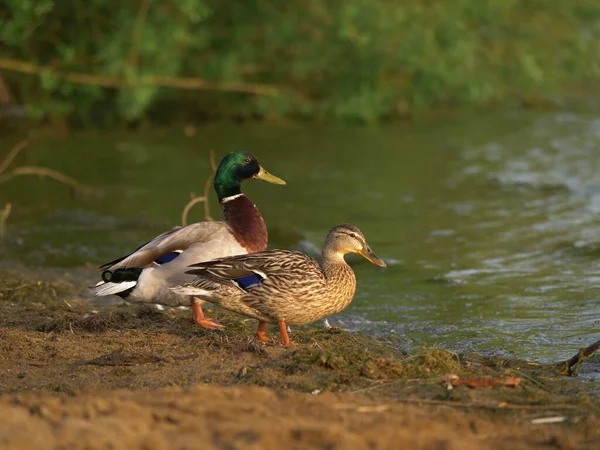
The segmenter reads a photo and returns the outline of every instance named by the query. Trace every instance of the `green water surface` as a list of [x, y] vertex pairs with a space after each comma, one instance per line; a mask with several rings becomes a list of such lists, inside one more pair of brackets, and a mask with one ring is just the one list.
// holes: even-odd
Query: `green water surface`
[[[0, 202], [14, 203], [4, 247], [5, 257], [30, 266], [63, 267], [94, 266], [125, 254], [162, 231], [180, 223], [180, 214], [192, 191], [200, 195], [209, 172], [208, 150], [213, 147], [219, 156], [234, 150], [250, 151], [257, 156], [266, 169], [289, 182], [286, 187], [251, 181], [243, 188], [261, 209], [271, 231], [271, 246], [318, 251], [328, 230], [338, 223], [351, 223], [362, 229], [374, 250], [389, 263], [385, 270], [352, 257], [359, 284], [355, 301], [342, 313], [329, 319], [332, 324], [351, 330], [400, 334], [411, 346], [438, 344], [456, 350], [470, 350], [547, 361], [564, 359], [600, 337], [600, 116], [563, 113], [518, 113], [495, 116], [466, 116], [434, 122], [366, 128], [255, 124], [215, 124], [197, 127], [195, 135], [187, 138], [182, 127], [167, 130], [153, 129], [118, 134], [106, 132], [74, 133], [63, 139], [42, 139], [20, 155], [15, 164], [45, 165], [69, 174], [97, 191], [77, 194], [52, 180], [22, 177], [0, 186]], [[201, 205], [192, 210], [192, 220], [203, 219]], [[213, 214], [218, 215], [214, 194], [211, 190]], [[10, 140], [5, 138], [3, 153], [7, 153]]]

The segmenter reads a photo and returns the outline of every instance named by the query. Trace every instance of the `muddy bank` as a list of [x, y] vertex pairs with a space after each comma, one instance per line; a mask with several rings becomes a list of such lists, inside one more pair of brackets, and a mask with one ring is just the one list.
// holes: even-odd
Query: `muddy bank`
[[[192, 325], [190, 311], [163, 311], [126, 305], [101, 308], [84, 302], [85, 285], [77, 280], [4, 270], [0, 275], [0, 444], [9, 448], [280, 448], [293, 441], [292, 448], [512, 448], [596, 448], [600, 444], [599, 403], [577, 379], [561, 377], [553, 367], [522, 361], [485, 358], [474, 354], [459, 355], [434, 347], [407, 354], [399, 341], [375, 339], [337, 329], [296, 329], [290, 336], [297, 344], [291, 348], [259, 343], [253, 337], [255, 322], [218, 311], [211, 313], [223, 318], [226, 332], [209, 332]], [[489, 380], [519, 379], [518, 385], [474, 388], [448, 385], [455, 379]], [[535, 420], [560, 417], [560, 424], [535, 424]]]

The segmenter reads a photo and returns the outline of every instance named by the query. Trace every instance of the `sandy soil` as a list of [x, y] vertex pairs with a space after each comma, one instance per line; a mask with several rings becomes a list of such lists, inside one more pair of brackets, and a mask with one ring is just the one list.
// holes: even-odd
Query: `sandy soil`
[[[77, 300], [83, 286], [63, 281], [47, 281], [37, 275], [2, 272], [0, 279], [0, 448], [123, 449], [223, 449], [270, 448], [367, 449], [390, 448], [423, 449], [600, 449], [600, 405], [582, 382], [559, 376], [553, 368], [527, 362], [483, 358], [476, 355], [456, 355], [440, 349], [426, 349], [409, 355], [398, 348], [398, 342], [385, 342], [338, 330], [299, 330], [291, 335], [297, 343], [293, 348], [257, 343], [252, 335], [255, 323], [225, 314], [226, 332], [208, 332], [193, 326], [189, 312], [159, 312], [153, 309], [123, 306], [100, 310]], [[495, 380], [508, 375], [521, 377], [518, 387], [501, 386], [486, 388], [448, 387], [449, 375]], [[533, 424], [533, 420], [559, 416], [561, 423]]]
[[196, 385], [184, 388], [176, 387], [150, 391], [146, 390], [86, 391], [68, 396], [32, 393], [6, 396], [0, 400], [0, 415], [2, 419], [0, 444], [5, 448], [83, 448], [146, 449], [201, 448], [219, 449], [268, 448], [369, 449], [376, 448], [437, 449], [468, 449], [591, 448], [599, 443], [597, 419], [576, 427], [530, 425], [520, 417], [503, 418], [493, 421], [474, 412], [466, 413], [456, 410], [406, 405], [394, 401], [376, 402], [359, 396], [324, 394], [316, 396], [294, 392], [247, 386], [225, 387], [210, 385]]

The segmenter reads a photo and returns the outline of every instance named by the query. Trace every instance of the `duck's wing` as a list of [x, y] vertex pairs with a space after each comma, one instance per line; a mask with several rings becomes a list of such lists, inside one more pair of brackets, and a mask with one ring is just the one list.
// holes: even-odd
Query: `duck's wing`
[[182, 252], [194, 244], [202, 242], [208, 242], [214, 239], [223, 239], [227, 238], [234, 239], [229, 226], [224, 222], [200, 222], [183, 227], [177, 227], [158, 236], [128, 255], [100, 266], [100, 269], [107, 270], [123, 269], [132, 267], [141, 268], [150, 266], [155, 262], [162, 264], [170, 261], [178, 256]]
[[198, 276], [194, 282], [202, 284], [202, 280], [209, 280], [220, 284], [236, 286], [245, 291], [249, 291], [254, 287], [266, 284], [275, 285], [294, 283], [294, 279], [301, 279], [308, 277], [324, 278], [321, 268], [315, 260], [300, 252], [285, 250], [272, 250], [225, 258], [193, 264], [186, 274]]

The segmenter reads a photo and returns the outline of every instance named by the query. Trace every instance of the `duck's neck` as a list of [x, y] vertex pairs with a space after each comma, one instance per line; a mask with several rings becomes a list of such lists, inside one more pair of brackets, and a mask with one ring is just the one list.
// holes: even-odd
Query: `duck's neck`
[[342, 254], [333, 250], [325, 248], [322, 255], [322, 267], [327, 283], [327, 288], [331, 298], [335, 299], [330, 306], [331, 311], [330, 314], [341, 311], [352, 301], [356, 288], [356, 280], [355, 275], [351, 267], [346, 263]]
[[268, 242], [268, 235], [266, 225], [258, 209], [248, 197], [241, 193], [238, 188], [238, 192], [228, 196], [220, 197], [220, 202], [224, 221], [230, 226], [235, 238], [241, 246], [245, 248], [249, 253], [266, 250]]

